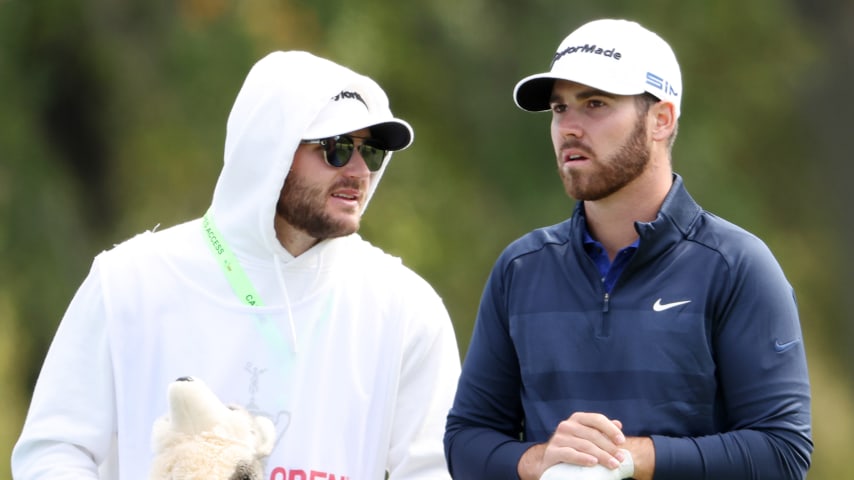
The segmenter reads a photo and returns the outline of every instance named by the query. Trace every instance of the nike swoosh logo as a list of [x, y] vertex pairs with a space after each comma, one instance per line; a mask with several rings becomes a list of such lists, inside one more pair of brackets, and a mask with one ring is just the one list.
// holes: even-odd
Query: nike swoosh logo
[[781, 344], [779, 340], [775, 340], [774, 346], [774, 350], [778, 353], [782, 353], [794, 347], [800, 343], [800, 339], [796, 339], [788, 342], [782, 343]]
[[674, 302], [663, 304], [661, 302], [661, 298], [656, 300], [653, 306], [653, 311], [659, 312], [667, 310], [678, 306], [686, 304], [691, 302], [691, 300], [687, 300]]

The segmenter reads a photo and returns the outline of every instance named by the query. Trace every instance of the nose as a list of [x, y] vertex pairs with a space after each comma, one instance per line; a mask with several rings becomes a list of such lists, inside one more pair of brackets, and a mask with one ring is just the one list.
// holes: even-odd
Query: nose
[[369, 176], [371, 173], [362, 155], [358, 144], [353, 152], [349, 162], [344, 167], [347, 174], [354, 177]]
[[576, 112], [568, 108], [566, 111], [559, 114], [554, 114], [553, 121], [553, 126], [561, 138], [573, 136], [580, 139], [583, 135], [583, 131], [580, 120], [580, 115]]

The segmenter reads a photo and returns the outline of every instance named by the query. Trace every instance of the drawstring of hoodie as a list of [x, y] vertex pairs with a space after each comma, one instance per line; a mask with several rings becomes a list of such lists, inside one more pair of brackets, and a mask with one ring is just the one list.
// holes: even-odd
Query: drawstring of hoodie
[[[263, 306], [260, 296], [254, 287], [234, 254], [228, 246], [214, 223], [210, 209], [202, 218], [202, 228], [212, 253], [221, 267], [231, 287], [240, 300], [248, 306], [259, 307]], [[291, 345], [293, 352], [298, 353], [296, 331], [289, 299], [281, 270], [280, 258], [274, 254], [274, 267], [278, 281], [284, 294], [288, 320]], [[281, 333], [277, 327], [265, 315], [258, 315], [259, 326], [265, 338], [277, 348], [285, 348]]]
[[284, 300], [286, 307], [287, 316], [292, 346], [294, 353], [298, 353], [298, 347], [295, 324], [293, 318], [290, 300], [282, 271], [282, 264], [283, 262], [279, 255], [274, 253], [274, 268], [276, 273], [276, 277], [284, 296]]

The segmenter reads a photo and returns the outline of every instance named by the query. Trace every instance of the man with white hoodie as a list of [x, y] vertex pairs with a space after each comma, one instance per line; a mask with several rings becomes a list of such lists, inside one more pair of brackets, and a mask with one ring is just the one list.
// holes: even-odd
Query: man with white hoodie
[[265, 477], [271, 480], [348, 479], [448, 479], [442, 447], [444, 424], [459, 374], [459, 354], [451, 322], [441, 299], [422, 278], [357, 235], [361, 216], [394, 152], [411, 145], [412, 127], [392, 115], [385, 92], [372, 80], [327, 60], [302, 52], [274, 52], [259, 61], [249, 72], [228, 119], [223, 168], [214, 191], [212, 205], [203, 217], [157, 232], [145, 232], [97, 256], [61, 322], [37, 382], [24, 428], [11, 456], [14, 479], [146, 479], [152, 455], [149, 442], [153, 422], [167, 411], [166, 386], [180, 376], [202, 378], [224, 402], [242, 404], [253, 414], [268, 416], [276, 426], [275, 446], [267, 462]]

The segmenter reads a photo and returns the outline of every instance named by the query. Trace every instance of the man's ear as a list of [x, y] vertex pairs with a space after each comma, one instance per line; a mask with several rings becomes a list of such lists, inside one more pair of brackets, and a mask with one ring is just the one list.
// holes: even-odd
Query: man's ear
[[661, 101], [650, 106], [649, 113], [652, 123], [649, 130], [651, 135], [654, 140], [667, 142], [676, 128], [676, 118], [674, 105], [671, 102]]

